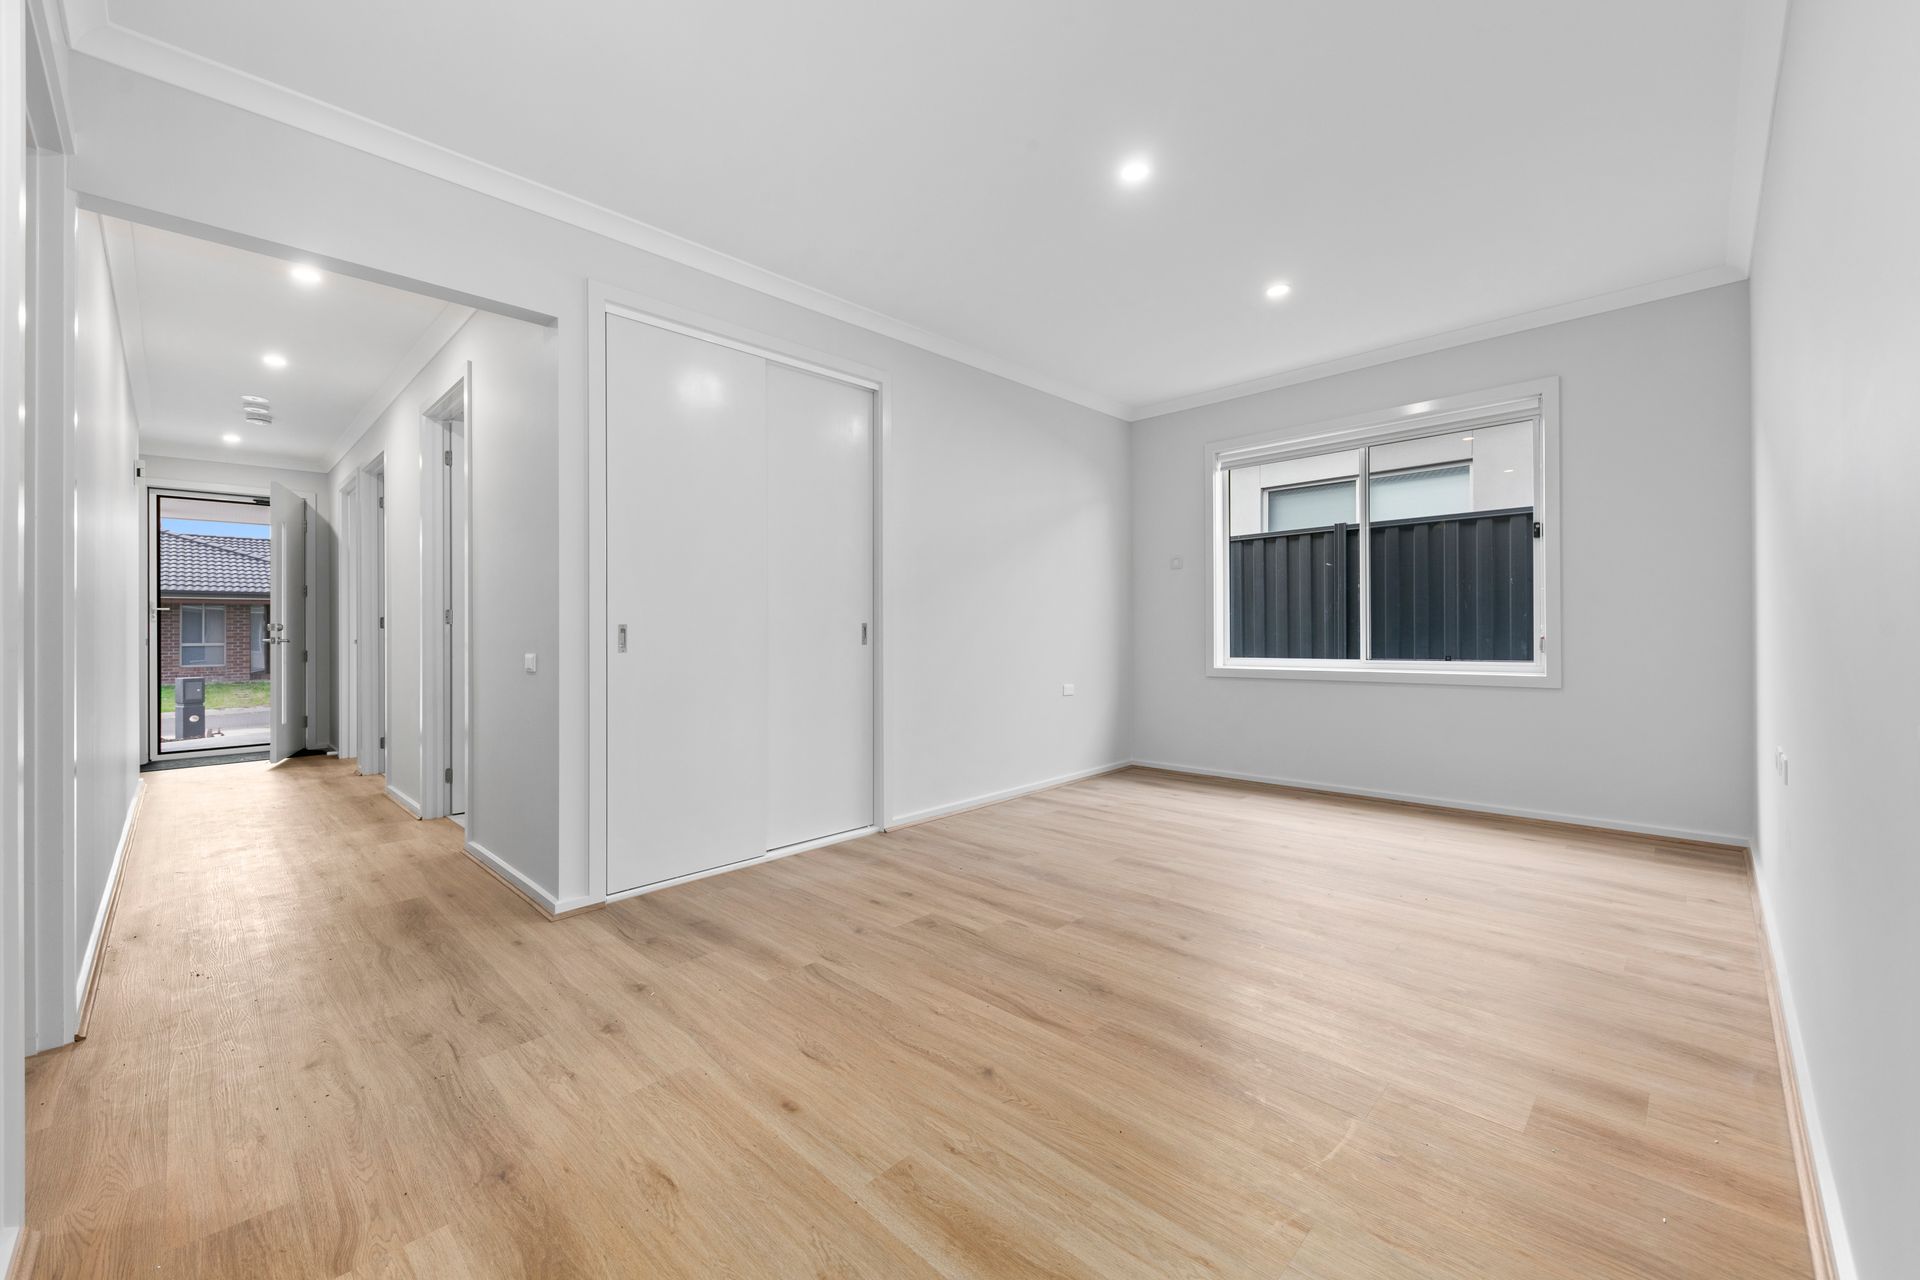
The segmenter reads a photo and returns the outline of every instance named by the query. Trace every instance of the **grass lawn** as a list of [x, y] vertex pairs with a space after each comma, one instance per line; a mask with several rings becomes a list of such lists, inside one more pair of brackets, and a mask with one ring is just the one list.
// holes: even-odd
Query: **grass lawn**
[[[209, 683], [205, 686], [207, 710], [223, 710], [267, 706], [270, 698], [270, 681], [257, 681]], [[160, 707], [162, 714], [174, 711], [174, 687], [170, 681], [161, 686]]]

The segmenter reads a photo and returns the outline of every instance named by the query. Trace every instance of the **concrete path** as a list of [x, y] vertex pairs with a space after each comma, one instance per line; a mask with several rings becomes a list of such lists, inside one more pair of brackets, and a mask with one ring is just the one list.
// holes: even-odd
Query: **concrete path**
[[[207, 713], [207, 740], [222, 745], [257, 745], [269, 742], [270, 708], [264, 706], [225, 710], [214, 710]], [[174, 741], [174, 712], [162, 712], [160, 718], [160, 735], [163, 745]]]

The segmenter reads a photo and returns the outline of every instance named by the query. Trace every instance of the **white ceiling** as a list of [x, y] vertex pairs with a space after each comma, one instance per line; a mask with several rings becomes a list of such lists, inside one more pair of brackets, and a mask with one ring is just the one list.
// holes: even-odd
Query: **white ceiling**
[[[116, 302], [128, 356], [143, 453], [325, 469], [397, 395], [428, 358], [471, 313], [469, 309], [363, 280], [327, 273], [316, 286], [295, 283], [287, 261], [113, 218], [103, 218]], [[275, 421], [263, 427], [244, 422], [240, 407], [243, 394], [269, 397]], [[261, 360], [268, 351], [286, 356], [287, 368], [270, 370]], [[228, 431], [243, 437], [237, 446], [222, 441]]]
[[[805, 4], [671, 3], [335, 0], [315, 6], [184, 0], [71, 0], [75, 46], [271, 113], [273, 85], [391, 128], [391, 154], [480, 161], [525, 179], [529, 200], [564, 195], [686, 239], [929, 332], [1089, 401], [1138, 413], [1184, 396], [1614, 294], [1633, 300], [1743, 276], [1777, 56], [1782, 0], [1054, 0], [901, 5], [895, 0], [818, 0]], [[1114, 168], [1138, 150], [1152, 154], [1157, 176], [1141, 191], [1118, 190]], [[314, 104], [283, 95], [281, 116], [314, 127]], [[1277, 278], [1295, 291], [1276, 306], [1261, 291]]]

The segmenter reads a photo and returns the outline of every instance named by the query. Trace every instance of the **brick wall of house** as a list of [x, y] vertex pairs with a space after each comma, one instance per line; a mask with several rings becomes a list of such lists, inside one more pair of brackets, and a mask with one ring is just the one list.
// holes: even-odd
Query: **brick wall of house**
[[[196, 676], [218, 682], [241, 682], [265, 677], [263, 672], [254, 672], [252, 665], [251, 606], [265, 602], [245, 600], [200, 600], [188, 599], [162, 599], [163, 610], [159, 615], [160, 680], [169, 684], [178, 676]], [[183, 606], [199, 604], [224, 606], [226, 610], [226, 663], [218, 667], [202, 666], [184, 667], [180, 665], [181, 610]], [[269, 657], [273, 646], [267, 646]]]

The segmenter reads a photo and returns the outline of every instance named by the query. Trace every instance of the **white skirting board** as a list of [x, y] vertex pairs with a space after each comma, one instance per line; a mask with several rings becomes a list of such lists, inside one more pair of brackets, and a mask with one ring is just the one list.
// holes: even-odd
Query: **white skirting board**
[[[1762, 944], [1766, 946], [1785, 1039], [1784, 1067], [1792, 1074], [1789, 1091], [1789, 1106], [1798, 1101], [1798, 1137], [1804, 1141], [1806, 1160], [1811, 1166], [1812, 1192], [1816, 1197], [1825, 1228], [1825, 1244], [1830, 1251], [1833, 1280], [1859, 1280], [1860, 1274], [1853, 1259], [1841, 1204], [1837, 1196], [1815, 1096], [1807, 1075], [1807, 1060], [1793, 993], [1790, 973], [1778, 948], [1775, 931], [1769, 926], [1772, 914], [1757, 863], [1750, 866], [1761, 925]], [[1816, 1238], [1812, 1244], [1817, 1253], [1823, 1243]], [[1809, 1223], [1809, 1235], [1819, 1235]]]
[[[643, 895], [720, 875], [763, 865], [769, 862], [881, 833], [881, 828], [869, 826], [780, 847], [761, 854], [700, 871], [632, 888], [610, 892], [604, 900], [609, 903]], [[574, 900], [583, 903], [591, 900]]]
[[1601, 829], [1687, 842], [1727, 846], [1744, 850], [1751, 845], [1751, 836], [1688, 830], [1622, 820], [1490, 804], [1440, 797], [1405, 793], [1161, 761], [1138, 759], [1128, 762], [1134, 766], [1190, 775], [1265, 784], [1301, 790], [1336, 794]]
[[389, 783], [385, 788], [385, 794], [413, 817], [417, 819], [422, 817], [422, 809], [419, 803]]
[[73, 993], [73, 1010], [76, 1020], [83, 1005], [103, 940], [103, 934], [112, 910], [127, 852], [145, 791], [145, 779], [136, 777], [136, 787], [129, 803], [102, 896], [97, 907], [89, 938], [78, 964]]
[[467, 839], [463, 847], [468, 854], [543, 908], [552, 916], [599, 900], [578, 899], [570, 901], [564, 906], [558, 899], [493, 852], [472, 839]]
[[889, 830], [956, 814], [1130, 767], [1134, 761], [1117, 761], [961, 800], [897, 815], [887, 821], [885, 829]]

